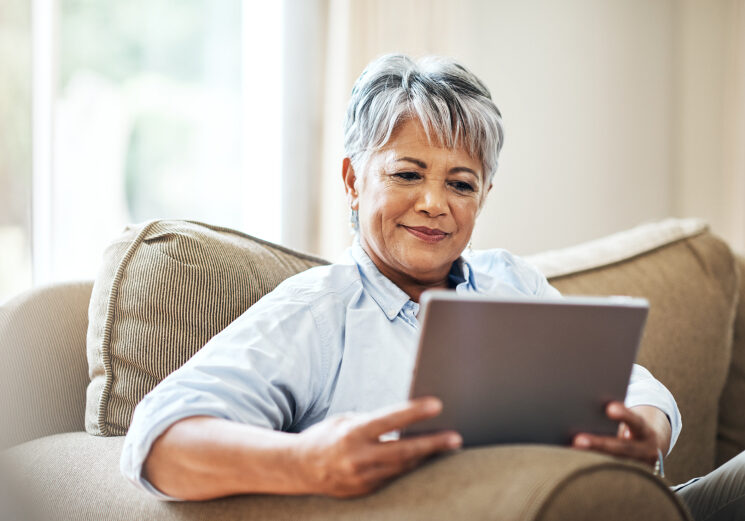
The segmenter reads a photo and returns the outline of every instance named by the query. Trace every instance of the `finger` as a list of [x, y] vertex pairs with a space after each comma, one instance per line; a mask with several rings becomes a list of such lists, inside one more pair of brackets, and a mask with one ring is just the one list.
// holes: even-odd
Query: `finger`
[[617, 437], [623, 439], [628, 439], [632, 436], [625, 422], [620, 422], [618, 426], [617, 433]]
[[646, 421], [642, 416], [637, 414], [630, 409], [626, 407], [620, 402], [612, 402], [607, 405], [606, 411], [609, 418], [625, 423], [632, 437], [639, 439], [647, 439], [653, 435], [652, 429], [647, 425]]
[[418, 458], [412, 458], [404, 461], [402, 460], [380, 461], [376, 464], [368, 468], [366, 472], [374, 473], [378, 473], [377, 475], [383, 476], [384, 474], [391, 477], [411, 470], [419, 466], [423, 461], [427, 459], [427, 456], [423, 456]]
[[365, 484], [366, 488], [370, 491], [376, 490], [398, 476], [414, 469], [421, 461], [411, 462], [405, 466], [393, 464], [378, 465], [368, 468], [360, 476], [361, 481]]
[[644, 461], [650, 461], [652, 454], [652, 450], [644, 444], [639, 442], [610, 437], [595, 436], [587, 434], [582, 434], [575, 437], [573, 443], [573, 447], [583, 449], [596, 451], [619, 457], [628, 458]]
[[345, 481], [340, 487], [332, 491], [332, 496], [342, 498], [348, 498], [366, 495], [373, 492], [383, 486], [389, 481], [393, 479], [399, 474], [393, 466], [379, 466], [371, 467], [355, 475], [354, 479]]
[[416, 462], [437, 453], [457, 449], [462, 445], [462, 439], [460, 435], [453, 431], [445, 431], [445, 432], [429, 435], [425, 435], [407, 438], [378, 445], [375, 456], [377, 461], [388, 464], [390, 463], [405, 466], [409, 462]]
[[371, 437], [376, 439], [382, 434], [395, 430], [401, 429], [413, 423], [437, 416], [442, 411], [442, 403], [439, 399], [432, 397], [424, 397], [415, 399], [401, 404], [379, 410], [367, 415], [363, 428], [364, 432]]
[[381, 461], [369, 467], [365, 470], [363, 475], [366, 480], [381, 480], [388, 481], [398, 476], [406, 473], [416, 468], [433, 455], [432, 451], [427, 453], [416, 455], [408, 455], [408, 459], [401, 459], [395, 458], [388, 461]]
[[[374, 461], [358, 472], [353, 483], [351, 483], [353, 495], [372, 492], [398, 476], [412, 470], [420, 465], [428, 456], [424, 456], [419, 458], [413, 458], [406, 461], [390, 460], [392, 461]], [[348, 494], [341, 494], [346, 497]]]
[[651, 464], [656, 461], [657, 455], [656, 449], [651, 443], [634, 440], [621, 439], [608, 436], [597, 436], [583, 433], [576, 436], [573, 441], [573, 446], [576, 448], [592, 450], [619, 457], [628, 458]]

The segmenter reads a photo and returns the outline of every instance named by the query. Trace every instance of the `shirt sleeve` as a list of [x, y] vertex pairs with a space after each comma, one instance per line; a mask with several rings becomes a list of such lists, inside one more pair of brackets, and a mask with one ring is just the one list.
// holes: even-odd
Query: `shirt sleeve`
[[512, 256], [512, 262], [514, 263], [516, 270], [522, 278], [526, 280], [526, 284], [531, 290], [532, 294], [538, 297], [553, 298], [561, 298], [561, 293], [549, 283], [546, 277], [533, 265], [521, 257], [517, 256]]
[[677, 440], [682, 428], [682, 417], [672, 393], [645, 368], [634, 363], [625, 401], [626, 407], [632, 407], [642, 405], [654, 406], [666, 414], [670, 422], [672, 431], [668, 456]]
[[328, 365], [316, 319], [310, 305], [300, 301], [294, 301], [287, 295], [270, 294], [258, 302], [211, 340], [185, 364], [158, 384], [137, 406], [124, 444], [120, 462], [121, 472], [132, 482], [160, 499], [175, 500], [159, 491], [142, 477], [143, 465], [155, 440], [171, 425], [184, 418], [201, 415], [217, 417], [274, 430], [288, 430], [310, 410], [328, 372]]

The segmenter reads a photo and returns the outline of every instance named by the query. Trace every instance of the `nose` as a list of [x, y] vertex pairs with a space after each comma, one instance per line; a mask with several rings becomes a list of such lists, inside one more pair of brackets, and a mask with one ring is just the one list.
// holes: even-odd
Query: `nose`
[[416, 212], [422, 212], [431, 217], [437, 217], [446, 214], [448, 210], [447, 195], [444, 188], [433, 186], [423, 186], [418, 196], [415, 207]]

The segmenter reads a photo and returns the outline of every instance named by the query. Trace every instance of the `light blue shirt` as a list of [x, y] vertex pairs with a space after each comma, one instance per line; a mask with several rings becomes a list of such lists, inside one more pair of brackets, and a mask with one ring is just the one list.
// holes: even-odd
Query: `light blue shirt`
[[[329, 416], [343, 412], [368, 411], [407, 400], [417, 349], [419, 305], [379, 271], [356, 240], [339, 263], [310, 269], [284, 281], [213, 338], [183, 366], [163, 380], [137, 405], [121, 456], [121, 470], [128, 479], [162, 499], [174, 499], [159, 492], [141, 476], [143, 464], [154, 441], [173, 423], [189, 416], [208, 415], [275, 430], [299, 432]], [[559, 297], [559, 292], [530, 264], [500, 248], [470, 253], [453, 264], [449, 281], [458, 293], [478, 293], [499, 296]], [[627, 406], [654, 405], [666, 413], [672, 423], [672, 447], [681, 429], [680, 413], [670, 392], [643, 367], [634, 365], [626, 399]]]

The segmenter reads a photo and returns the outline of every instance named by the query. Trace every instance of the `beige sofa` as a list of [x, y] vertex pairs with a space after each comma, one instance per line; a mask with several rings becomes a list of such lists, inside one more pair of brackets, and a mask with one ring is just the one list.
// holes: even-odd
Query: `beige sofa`
[[[123, 437], [88, 434], [116, 434], [116, 424], [124, 427], [136, 399], [128, 398], [116, 365], [128, 366], [115, 350], [98, 360], [89, 350], [147, 334], [134, 335], [127, 319], [167, 292], [175, 294], [173, 309], [186, 308], [195, 296], [151, 278], [173, 269], [198, 269], [203, 259], [215, 254], [231, 263], [232, 256], [221, 252], [222, 244], [227, 242], [233, 253], [249, 246], [239, 263], [255, 254], [255, 243], [272, 254], [262, 260], [264, 273], [272, 274], [259, 294], [299, 267], [284, 260], [316, 261], [224, 229], [180, 222], [160, 222], [131, 230], [110, 248], [94, 290], [92, 281], [60, 284], [28, 291], [0, 307], [0, 336], [2, 417], [3, 469], [0, 509], [12, 510], [15, 518], [73, 520], [392, 519], [544, 520], [635, 519], [680, 520], [690, 517], [664, 483], [643, 466], [592, 453], [551, 446], [499, 446], [466, 450], [434, 460], [366, 498], [340, 500], [318, 497], [243, 496], [198, 503], [161, 503], [135, 488], [119, 474], [118, 463]], [[674, 392], [683, 416], [683, 433], [665, 465], [671, 483], [705, 473], [745, 449], [745, 303], [745, 284], [739, 276], [745, 263], [697, 220], [670, 220], [648, 225], [565, 250], [549, 252], [530, 258], [566, 294], [627, 294], [648, 297], [652, 307], [638, 360]], [[155, 252], [151, 262], [136, 272], [131, 262], [144, 252]], [[113, 295], [130, 295], [126, 308], [112, 306]], [[208, 281], [202, 287], [219, 295], [225, 289]], [[161, 377], [144, 365], [142, 370], [156, 381]], [[173, 264], [180, 251], [192, 256]], [[217, 252], [201, 247], [209, 240]], [[92, 386], [90, 373], [103, 382]], [[103, 406], [100, 392], [111, 393]], [[99, 303], [109, 302], [104, 313]]]

